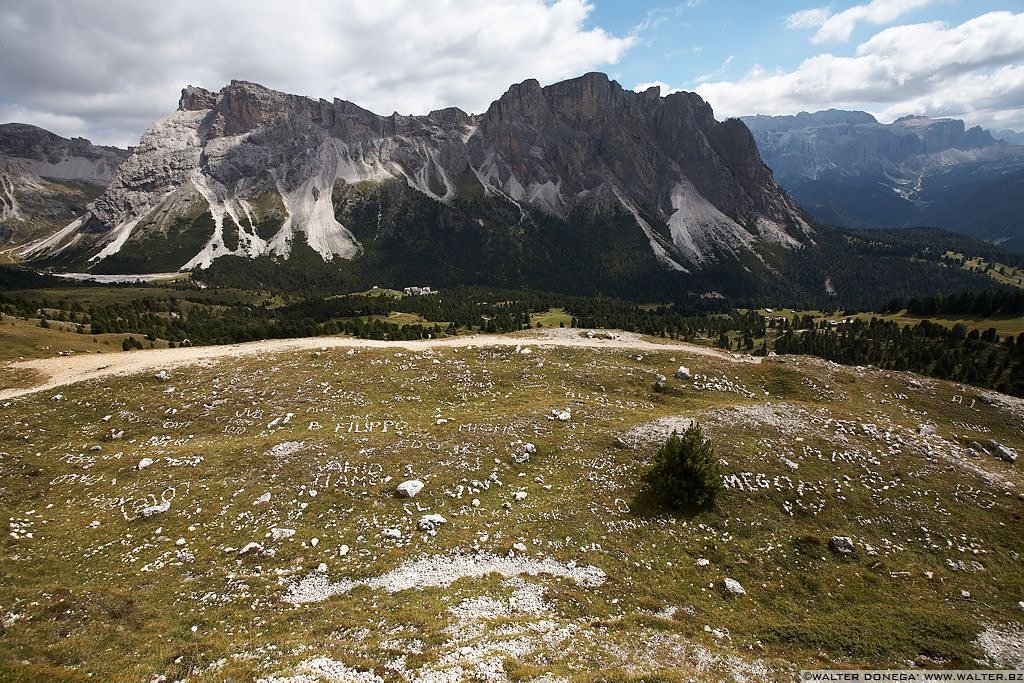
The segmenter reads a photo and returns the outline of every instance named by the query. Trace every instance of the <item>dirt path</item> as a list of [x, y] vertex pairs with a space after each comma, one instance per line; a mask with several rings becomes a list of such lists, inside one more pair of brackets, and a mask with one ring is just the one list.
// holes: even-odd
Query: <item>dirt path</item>
[[11, 363], [8, 367], [14, 370], [36, 370], [46, 378], [41, 384], [24, 388], [0, 389], [0, 400], [52, 389], [82, 381], [117, 375], [126, 375], [161, 369], [171, 369], [207, 360], [245, 357], [326, 348], [398, 348], [416, 351], [435, 348], [482, 346], [512, 346], [571, 347], [601, 349], [624, 349], [642, 351], [676, 351], [690, 355], [708, 356], [739, 362], [760, 363], [760, 358], [736, 354], [706, 347], [682, 343], [661, 344], [647, 341], [632, 333], [618, 332], [597, 332], [593, 338], [581, 335], [575, 328], [531, 332], [513, 336], [489, 335], [458, 336], [432, 340], [406, 341], [382, 341], [335, 337], [315, 337], [259, 341], [240, 344], [160, 349], [37, 359]]

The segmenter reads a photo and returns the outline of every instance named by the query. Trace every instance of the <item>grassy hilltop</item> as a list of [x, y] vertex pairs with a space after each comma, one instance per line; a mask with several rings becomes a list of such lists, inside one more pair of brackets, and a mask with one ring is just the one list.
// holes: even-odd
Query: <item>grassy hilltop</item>
[[[0, 545], [0, 679], [9, 680], [370, 680], [791, 680], [799, 668], [1020, 666], [1024, 591], [1021, 464], [999, 460], [989, 442], [1023, 448], [1024, 403], [995, 393], [899, 373], [844, 367], [800, 356], [751, 360], [667, 346], [662, 350], [557, 348], [523, 337], [521, 347], [336, 348], [204, 361], [198, 365], [79, 383], [0, 402], [0, 507], [11, 528]], [[641, 483], [659, 444], [684, 418], [697, 419], [714, 442], [727, 488], [714, 509], [694, 516], [670, 514], [645, 495]], [[412, 499], [395, 498], [395, 487], [408, 478], [425, 482]], [[831, 536], [850, 536], [855, 550], [846, 556], [828, 546]], [[726, 577], [740, 582], [747, 594], [730, 596], [722, 587]], [[652, 389], [658, 372], [668, 377], [664, 392]], [[692, 369], [691, 380], [673, 376], [680, 364]]]

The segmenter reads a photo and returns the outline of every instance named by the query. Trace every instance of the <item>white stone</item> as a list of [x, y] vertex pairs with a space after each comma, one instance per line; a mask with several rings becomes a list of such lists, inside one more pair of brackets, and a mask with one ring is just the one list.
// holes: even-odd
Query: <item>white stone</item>
[[516, 542], [511, 548], [517, 552], [524, 553], [528, 552], [527, 551], [527, 547], [522, 542]]
[[403, 481], [396, 489], [396, 496], [406, 498], [411, 498], [416, 496], [424, 487], [424, 483], [417, 479]]
[[283, 528], [271, 528], [271, 537], [275, 540], [281, 540], [289, 538], [295, 535], [296, 531], [295, 529]]
[[310, 546], [312, 547], [316, 547], [319, 543], [319, 538], [315, 537], [310, 540]]
[[471, 505], [474, 507], [479, 507], [480, 503], [479, 499], [474, 498], [473, 500], [472, 498]]
[[855, 548], [854, 544], [851, 538], [844, 536], [832, 536], [829, 541], [829, 546], [836, 552], [840, 554], [847, 555], [853, 553]]
[[685, 366], [680, 366], [675, 373], [675, 378], [682, 380], [687, 380], [691, 379], [691, 373], [690, 369]]
[[709, 566], [710, 562], [708, 559], [702, 558], [698, 558], [696, 562], [697, 566], [704, 567]]
[[256, 542], [251, 542], [242, 547], [237, 554], [241, 555], [245, 555], [251, 552], [263, 552], [263, 547], [260, 543]]
[[527, 497], [527, 492], [523, 491], [516, 491], [513, 496], [515, 501], [524, 501]]
[[183, 546], [187, 543], [185, 538], [180, 538], [176, 540], [175, 545], [179, 547]]
[[162, 369], [156, 373], [154, 377], [159, 381], [165, 381], [169, 380], [169, 374], [166, 370]]
[[349, 553], [350, 549], [348, 545], [344, 544], [340, 546], [339, 551], [338, 550], [340, 556], [345, 556]]
[[425, 531], [430, 531], [434, 530], [441, 525], [447, 523], [447, 519], [437, 513], [423, 515], [418, 522], [418, 529]]
[[917, 431], [920, 436], [931, 436], [936, 434], [936, 429], [935, 425], [931, 424], [920, 424]]
[[567, 411], [562, 411], [557, 413], [556, 418], [560, 421], [566, 422], [570, 420], [572, 416], [570, 411], [566, 410]]
[[396, 528], [388, 528], [383, 530], [382, 535], [387, 538], [396, 539], [400, 539], [402, 535], [400, 530]]
[[146, 457], [141, 459], [137, 465], [137, 469], [141, 471], [154, 464], [156, 460]]
[[269, 492], [263, 494], [256, 498], [253, 504], [256, 505], [268, 503], [271, 500], [272, 494]]
[[170, 506], [170, 500], [163, 500], [161, 503], [145, 507], [140, 511], [140, 515], [145, 518], [148, 518], [160, 513], [163, 513], [169, 510]]
[[723, 585], [728, 594], [735, 596], [741, 596], [746, 595], [746, 591], [739, 582], [731, 578], [724, 578]]

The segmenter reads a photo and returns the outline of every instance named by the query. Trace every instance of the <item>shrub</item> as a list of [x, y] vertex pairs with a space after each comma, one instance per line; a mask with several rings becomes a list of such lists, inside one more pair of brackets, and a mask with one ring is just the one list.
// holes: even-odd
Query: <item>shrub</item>
[[646, 474], [646, 481], [652, 492], [667, 505], [679, 510], [692, 510], [708, 508], [714, 504], [716, 497], [724, 488], [713, 446], [710, 440], [705, 438], [699, 425], [695, 423], [680, 435], [674, 432], [656, 453], [654, 467]]

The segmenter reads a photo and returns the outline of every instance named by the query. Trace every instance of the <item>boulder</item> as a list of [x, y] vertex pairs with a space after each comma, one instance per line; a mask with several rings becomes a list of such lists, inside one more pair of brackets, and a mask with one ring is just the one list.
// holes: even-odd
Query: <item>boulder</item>
[[141, 459], [137, 465], [137, 469], [141, 471], [154, 464], [156, 460], [146, 457]]
[[746, 591], [739, 582], [731, 578], [725, 578], [723, 582], [723, 588], [728, 595], [737, 596], [742, 596], [746, 595]]
[[403, 481], [396, 489], [396, 496], [402, 498], [414, 498], [424, 487], [424, 483], [417, 479]]
[[854, 543], [850, 537], [842, 536], [832, 536], [829, 541], [829, 545], [832, 550], [843, 555], [848, 555], [853, 553], [855, 549]]
[[296, 532], [295, 529], [281, 528], [271, 528], [271, 537], [275, 540], [281, 540], [289, 538], [295, 535]]
[[446, 518], [438, 514], [432, 513], [421, 517], [418, 522], [418, 528], [423, 531], [432, 531], [436, 529], [447, 522]]
[[1007, 462], [1014, 463], [1017, 458], [1017, 454], [1016, 450], [1008, 447], [994, 440], [990, 440], [989, 443], [993, 450], [994, 454], [997, 457]]
[[918, 435], [923, 436], [932, 436], [936, 434], [936, 429], [935, 425], [931, 424], [920, 424], [917, 429]]
[[681, 366], [676, 370], [675, 375], [676, 379], [684, 380], [688, 380], [692, 377], [690, 369], [685, 366]]
[[396, 528], [388, 528], [383, 530], [382, 535], [386, 538], [396, 539], [400, 539], [402, 535], [400, 530]]

